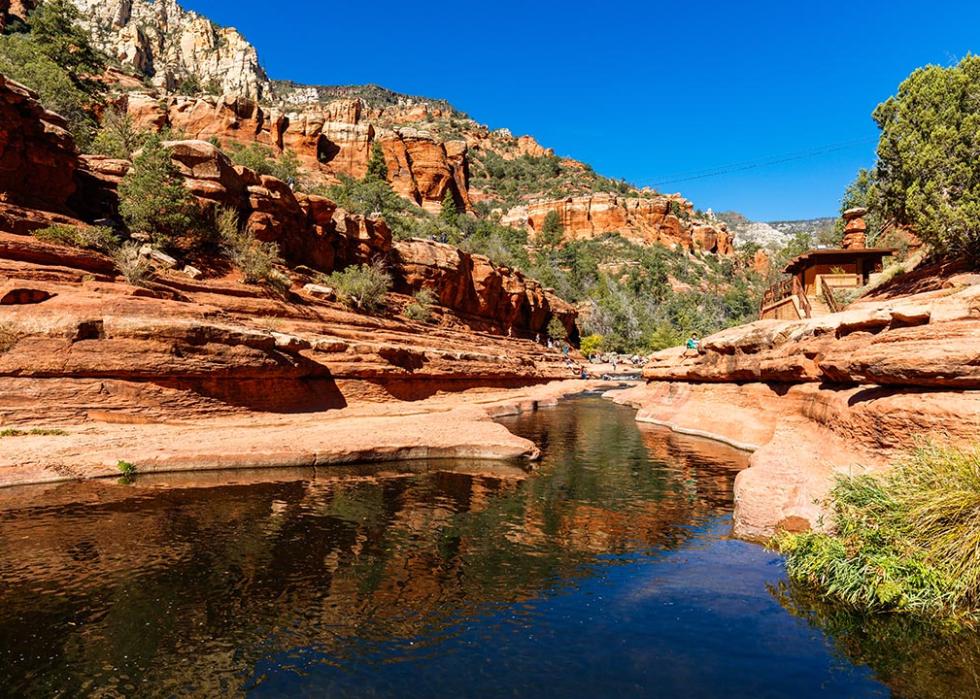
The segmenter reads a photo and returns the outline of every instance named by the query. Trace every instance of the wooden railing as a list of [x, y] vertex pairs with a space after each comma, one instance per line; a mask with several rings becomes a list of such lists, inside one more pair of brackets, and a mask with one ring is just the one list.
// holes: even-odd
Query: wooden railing
[[833, 289], [829, 284], [823, 283], [821, 287], [823, 299], [831, 313], [836, 313], [843, 310], [834, 293]]
[[804, 289], [795, 276], [776, 283], [771, 286], [764, 292], [760, 311], [786, 299], [796, 297], [799, 307], [806, 318], [812, 317], [812, 309], [811, 304], [805, 293]]
[[806, 318], [812, 318], [812, 310], [810, 302], [805, 293], [805, 290], [794, 275], [792, 278], [792, 284], [793, 294], [797, 297], [801, 307], [804, 311]]
[[762, 307], [765, 308], [789, 297], [794, 294], [793, 287], [794, 278], [789, 278], [776, 283], [770, 286], [764, 293], [762, 301]]

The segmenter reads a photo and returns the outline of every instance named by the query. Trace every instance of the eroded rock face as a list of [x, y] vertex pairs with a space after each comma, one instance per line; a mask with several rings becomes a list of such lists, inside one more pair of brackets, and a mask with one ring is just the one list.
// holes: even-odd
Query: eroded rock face
[[75, 189], [74, 176], [76, 165], [76, 155], [74, 143], [63, 118], [44, 109], [38, 101], [36, 93], [0, 74], [0, 205], [6, 203], [53, 212], [66, 212], [68, 201]]
[[765, 538], [782, 528], [833, 525], [821, 504], [838, 474], [854, 474], [887, 467], [896, 454], [929, 437], [966, 442], [975, 440], [980, 422], [980, 362], [977, 348], [980, 335], [980, 286], [968, 275], [957, 275], [917, 293], [869, 298], [841, 313], [800, 321], [761, 321], [719, 332], [703, 340], [703, 354], [675, 348], [653, 354], [643, 372], [648, 384], [627, 399], [641, 409], [637, 418], [728, 441], [753, 451], [751, 466], [736, 479], [735, 532], [753, 538]]
[[526, 227], [532, 235], [540, 230], [549, 211], [557, 212], [564, 228], [566, 239], [587, 239], [617, 232], [627, 239], [642, 245], [661, 244], [691, 252], [698, 251], [727, 255], [733, 254], [733, 237], [725, 224], [694, 221], [691, 217], [693, 205], [680, 197], [655, 195], [625, 196], [607, 193], [596, 193], [557, 200], [536, 202], [511, 209], [501, 220], [506, 225]]
[[443, 305], [479, 322], [479, 327], [501, 334], [514, 334], [529, 337], [534, 334], [544, 334], [552, 316], [560, 318], [572, 339], [577, 339], [576, 310], [536, 282], [509, 268], [497, 266], [484, 256], [467, 253], [448, 245], [425, 240], [414, 239], [395, 243], [394, 248], [398, 283], [404, 292], [411, 293], [423, 289], [431, 290]]
[[168, 126], [198, 140], [218, 139], [225, 146], [236, 143], [258, 143], [271, 149], [275, 155], [286, 149], [296, 155], [309, 180], [323, 184], [334, 183], [341, 174], [361, 178], [366, 172], [373, 144], [377, 141], [382, 147], [389, 170], [389, 181], [396, 193], [433, 212], [438, 212], [447, 189], [451, 190], [461, 209], [469, 209], [467, 147], [464, 141], [441, 141], [427, 131], [412, 127], [378, 130], [368, 121], [362, 121], [367, 111], [360, 100], [345, 100], [307, 107], [302, 111], [284, 112], [262, 107], [252, 99], [236, 96], [190, 98], [177, 96], [162, 98], [147, 94], [133, 93], [120, 98], [120, 104], [139, 127], [158, 131]]
[[79, 9], [83, 25], [90, 29], [97, 47], [129, 68], [148, 76], [153, 84], [168, 89], [175, 89], [182, 81], [192, 78], [203, 86], [213, 85], [220, 91], [251, 97], [260, 97], [269, 92], [270, 83], [259, 62], [256, 50], [237, 30], [218, 26], [205, 17], [184, 9], [174, 0], [72, 0]]

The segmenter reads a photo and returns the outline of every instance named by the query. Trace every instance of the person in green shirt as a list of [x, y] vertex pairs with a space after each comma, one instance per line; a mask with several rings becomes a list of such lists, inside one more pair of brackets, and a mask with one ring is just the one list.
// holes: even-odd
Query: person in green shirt
[[690, 337], [686, 340], [686, 350], [691, 350], [698, 354], [702, 353], [701, 343], [697, 333], [692, 333]]

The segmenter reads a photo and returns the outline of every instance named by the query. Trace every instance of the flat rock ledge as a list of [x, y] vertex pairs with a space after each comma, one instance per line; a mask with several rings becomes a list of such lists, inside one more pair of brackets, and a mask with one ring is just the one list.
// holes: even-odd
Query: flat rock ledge
[[535, 443], [512, 434], [492, 418], [555, 405], [560, 398], [602, 387], [602, 382], [567, 380], [518, 389], [479, 389], [415, 402], [366, 405], [340, 410], [292, 415], [261, 413], [242, 417], [216, 418], [157, 424], [92, 424], [64, 429], [65, 435], [30, 435], [6, 437], [0, 441], [0, 487], [120, 476], [119, 461], [132, 463], [138, 474], [234, 469], [320, 467], [344, 464], [445, 458], [536, 461], [540, 453]]

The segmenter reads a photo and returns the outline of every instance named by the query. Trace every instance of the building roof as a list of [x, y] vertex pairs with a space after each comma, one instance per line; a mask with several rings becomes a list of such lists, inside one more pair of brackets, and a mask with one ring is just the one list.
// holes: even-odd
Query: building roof
[[809, 251], [794, 258], [788, 262], [784, 269], [785, 273], [796, 273], [822, 261], [821, 258], [839, 258], [862, 259], [875, 258], [879, 259], [897, 252], [897, 248], [820, 248]]

